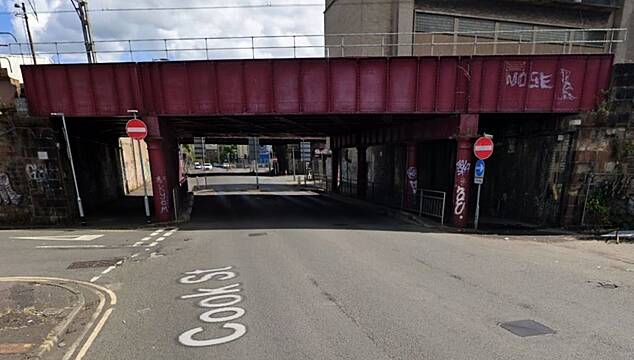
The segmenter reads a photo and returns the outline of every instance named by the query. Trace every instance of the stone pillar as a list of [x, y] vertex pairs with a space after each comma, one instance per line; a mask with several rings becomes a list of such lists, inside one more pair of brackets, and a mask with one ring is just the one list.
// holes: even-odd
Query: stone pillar
[[172, 193], [173, 187], [173, 176], [169, 176], [168, 169], [169, 166], [166, 148], [161, 132], [159, 120], [156, 115], [150, 115], [142, 118], [148, 127], [148, 135], [146, 142], [148, 146], [148, 150], [152, 179], [154, 214], [155, 221], [160, 222], [172, 221], [174, 215], [173, 212]]
[[406, 144], [405, 150], [406, 154], [405, 178], [403, 196], [403, 207], [406, 209], [415, 210], [416, 204], [416, 198], [418, 191], [418, 172], [416, 144], [415, 142], [410, 142]]
[[365, 198], [367, 193], [367, 189], [368, 181], [367, 176], [368, 174], [367, 169], [366, 146], [358, 146], [357, 149], [357, 198]]

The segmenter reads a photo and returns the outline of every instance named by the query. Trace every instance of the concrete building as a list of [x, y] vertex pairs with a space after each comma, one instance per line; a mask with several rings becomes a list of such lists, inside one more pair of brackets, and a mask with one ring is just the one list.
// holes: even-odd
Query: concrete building
[[[611, 51], [616, 53], [617, 62], [634, 62], [634, 42], [625, 42], [613, 45], [617, 48], [612, 50], [606, 40], [625, 39], [625, 31], [587, 31], [591, 29], [632, 29], [631, 18], [634, 7], [634, 0], [548, 0], [544, 1], [514, 0], [499, 1], [483, 0], [401, 0], [385, 1], [363, 0], [327, 0], [324, 15], [327, 52], [329, 56], [356, 55], [364, 56], [399, 55], [459, 55], [587, 53]], [[365, 34], [340, 36], [336, 34]]]

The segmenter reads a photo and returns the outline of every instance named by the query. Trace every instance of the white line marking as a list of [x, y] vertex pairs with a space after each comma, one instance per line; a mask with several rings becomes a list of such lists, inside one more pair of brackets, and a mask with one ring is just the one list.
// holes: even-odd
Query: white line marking
[[37, 249], [69, 249], [94, 248], [104, 248], [107, 246], [105, 245], [51, 245], [47, 246], [41, 245], [43, 246], [36, 246]]
[[116, 266], [111, 266], [109, 267], [103, 271], [102, 272], [101, 274], [104, 275], [108, 273], [116, 268]]
[[119, 261], [114, 265], [122, 265], [123, 264], [123, 260], [121, 260]]
[[140, 240], [142, 241], [146, 241], [151, 239], [151, 237], [145, 237]]
[[133, 247], [137, 247], [143, 244], [143, 242], [141, 241], [139, 241], [135, 243], [134, 242]]
[[101, 275], [97, 276], [96, 276], [90, 279], [91, 284], [92, 283], [98, 280], [101, 276]]
[[166, 237], [159, 237], [156, 241], [156, 242], [160, 242], [166, 239], [164, 238]]
[[93, 331], [89, 337], [84, 344], [84, 345], [79, 352], [75, 360], [81, 360], [85, 355], [90, 347], [105, 324], [107, 320], [111, 314], [114, 308], [107, 309], [102, 317], [95, 327]]
[[136, 258], [138, 255], [139, 257], [139, 253], [134, 253], [136, 254], [132, 254], [131, 257], [132, 258]]
[[158, 242], [154, 242], [148, 245], [149, 248], [150, 246], [150, 248], [155, 246], [158, 245]]
[[32, 240], [36, 240], [59, 241], [91, 241], [105, 236], [101, 234], [99, 235], [71, 235], [49, 236], [43, 236], [21, 237], [14, 237], [11, 239]]

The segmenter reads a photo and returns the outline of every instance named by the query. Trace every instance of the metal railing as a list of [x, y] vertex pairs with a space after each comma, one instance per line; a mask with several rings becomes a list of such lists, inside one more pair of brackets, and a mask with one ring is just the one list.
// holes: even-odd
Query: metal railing
[[419, 203], [419, 216], [425, 215], [433, 217], [440, 218], [441, 225], [444, 225], [445, 214], [446, 196], [446, 192], [426, 189], [419, 189], [420, 196]]
[[[588, 29], [561, 29], [502, 30], [488, 31], [384, 33], [325, 34], [218, 37], [205, 37], [116, 40], [100, 40], [93, 42], [98, 62], [191, 60], [216, 59], [323, 57], [419, 55], [457, 55], [571, 53], [613, 53], [616, 45], [627, 40], [627, 30], [622, 28]], [[78, 41], [34, 42], [36, 55], [47, 56], [55, 63], [86, 62], [84, 42]], [[27, 57], [31, 55], [28, 43], [18, 42], [3, 44], [5, 54]]]

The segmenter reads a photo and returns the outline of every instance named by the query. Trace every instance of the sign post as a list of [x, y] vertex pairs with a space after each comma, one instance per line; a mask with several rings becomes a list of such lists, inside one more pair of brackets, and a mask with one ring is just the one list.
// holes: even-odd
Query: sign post
[[482, 185], [485, 173], [485, 164], [484, 160], [488, 159], [493, 153], [494, 144], [490, 137], [481, 137], [474, 143], [474, 154], [478, 159], [476, 163], [474, 174], [474, 183], [478, 185], [477, 192], [476, 208], [474, 222], [474, 227], [477, 231], [479, 225], [480, 205], [481, 185]]
[[147, 128], [146, 124], [142, 121], [136, 118], [136, 111], [129, 111], [133, 113], [134, 119], [130, 120], [126, 125], [126, 132], [129, 137], [137, 141], [137, 148], [139, 152], [140, 163], [140, 167], [142, 175], [144, 194], [144, 203], [145, 209], [146, 223], [150, 223], [151, 220], [148, 195], [147, 188], [141, 144], [141, 140], [145, 139], [147, 135]]

